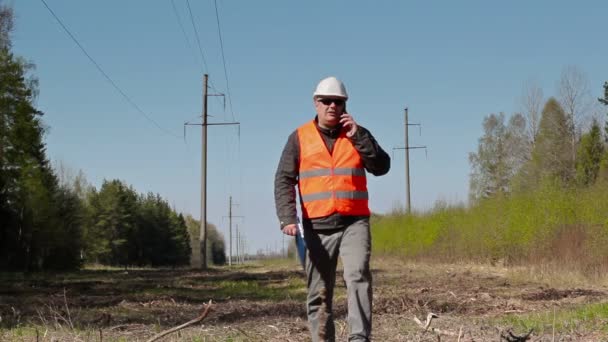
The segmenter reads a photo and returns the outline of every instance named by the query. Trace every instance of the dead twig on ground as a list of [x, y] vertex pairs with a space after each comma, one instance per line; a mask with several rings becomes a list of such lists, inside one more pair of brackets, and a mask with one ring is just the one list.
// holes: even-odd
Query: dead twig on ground
[[212, 306], [212, 302], [211, 300], [206, 304], [204, 309], [199, 316], [183, 324], [164, 331], [154, 336], [145, 342], [152, 342], [158, 340], [164, 336], [180, 330], [192, 325], [200, 322], [206, 318]]
[[421, 321], [416, 317], [414, 317], [414, 321], [420, 325], [424, 330], [424, 332], [426, 332], [430, 326], [433, 319], [434, 318], [438, 318], [438, 316], [436, 314], [432, 313], [428, 313], [427, 315], [425, 324], [423, 325]]
[[146, 326], [143, 324], [120, 324], [122, 325], [117, 325], [109, 328], [108, 331], [119, 330], [128, 330], [125, 328], [131, 328], [131, 329], [139, 327], [142, 328]]
[[49, 325], [48, 324], [47, 320], [44, 318], [39, 308], [36, 308], [36, 311], [40, 320], [42, 325], [45, 326]]
[[62, 329], [63, 327], [59, 321], [59, 319], [60, 319], [67, 323], [67, 320], [60, 314], [58, 310], [57, 310], [50, 304], [46, 304], [46, 306], [51, 316], [55, 323], [55, 328], [58, 329]]
[[233, 329], [237, 331], [245, 336], [250, 339], [251, 339], [251, 336], [242, 329], [237, 327], [231, 327], [231, 329]]
[[66, 294], [66, 290], [64, 287], [63, 292], [64, 304], [66, 309], [68, 321], [69, 325], [72, 330], [74, 330], [74, 327], [71, 318], [71, 316], [67, 301]]
[[506, 341], [511, 342], [523, 342], [527, 341], [532, 338], [530, 336], [533, 331], [533, 329], [531, 329], [527, 334], [520, 336], [514, 335], [511, 330], [507, 330], [508, 335], [504, 334], [501, 331], [500, 337]]
[[[433, 313], [429, 313], [424, 324], [418, 318], [414, 316], [413, 320], [419, 325], [419, 327], [423, 329], [423, 334], [429, 331], [437, 336], [438, 340], [440, 340], [440, 336], [444, 335], [447, 336], [457, 336], [460, 340], [461, 332], [456, 333], [446, 330], [442, 330], [435, 328], [430, 327], [433, 318], [437, 318], [440, 317]], [[462, 326], [461, 329], [462, 331]]]

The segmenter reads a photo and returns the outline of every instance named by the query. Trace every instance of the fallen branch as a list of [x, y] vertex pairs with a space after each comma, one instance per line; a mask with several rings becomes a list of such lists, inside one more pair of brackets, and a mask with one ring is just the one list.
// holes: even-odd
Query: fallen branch
[[429, 313], [427, 316], [425, 324], [424, 324], [416, 317], [414, 317], [414, 321], [421, 327], [423, 328], [425, 332], [427, 331], [430, 326], [433, 319], [434, 318], [438, 318], [438, 316], [437, 315], [433, 313]]
[[154, 336], [145, 342], [152, 342], [157, 340], [167, 335], [180, 330], [197, 323], [201, 322], [208, 314], [212, 306], [212, 302], [211, 300], [206, 304], [204, 309], [199, 316], [183, 324], [164, 331]]
[[[412, 319], [423, 329], [423, 333], [425, 333], [429, 331], [439, 336], [443, 335], [448, 336], [457, 336], [460, 340], [461, 332], [460, 330], [457, 334], [453, 332], [430, 327], [433, 318], [437, 318], [440, 317], [433, 313], [429, 313], [427, 316], [425, 323], [422, 323], [416, 316]], [[462, 331], [462, 326], [461, 329]]]
[[501, 332], [500, 337], [505, 340], [509, 342], [523, 342], [527, 341], [531, 338], [530, 336], [533, 331], [533, 329], [531, 329], [527, 334], [520, 336], [514, 335], [511, 330], [507, 330], [508, 335], [506, 335]]
[[108, 330], [110, 331], [117, 330], [125, 330], [124, 328], [142, 327], [146, 325], [142, 324], [120, 324], [122, 325], [117, 325], [109, 328]]

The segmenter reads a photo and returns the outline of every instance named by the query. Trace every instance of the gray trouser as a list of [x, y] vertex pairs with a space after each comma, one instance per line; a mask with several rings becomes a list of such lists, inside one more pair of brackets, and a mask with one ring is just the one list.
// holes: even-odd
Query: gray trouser
[[305, 229], [305, 240], [308, 248], [306, 267], [308, 292], [307, 301], [307, 312], [313, 341], [335, 341], [335, 330], [332, 309], [332, 302], [336, 276], [337, 258], [341, 256], [344, 269], [344, 279], [347, 287], [348, 309], [349, 341], [369, 341], [371, 332], [372, 314], [372, 278], [369, 265], [371, 250], [371, 242], [369, 218], [364, 218], [343, 229], [333, 230], [319, 230]]

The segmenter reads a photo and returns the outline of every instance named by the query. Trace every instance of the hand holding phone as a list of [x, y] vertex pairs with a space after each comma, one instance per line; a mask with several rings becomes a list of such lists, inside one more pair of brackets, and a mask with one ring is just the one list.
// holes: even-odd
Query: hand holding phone
[[356, 132], [358, 127], [356, 123], [350, 114], [345, 111], [344, 111], [340, 118], [340, 122], [344, 128], [348, 129], [348, 130], [346, 134], [349, 138], [353, 136]]

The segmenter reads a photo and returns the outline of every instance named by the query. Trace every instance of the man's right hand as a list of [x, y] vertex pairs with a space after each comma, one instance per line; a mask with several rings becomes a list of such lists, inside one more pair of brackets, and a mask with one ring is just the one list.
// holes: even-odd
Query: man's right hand
[[287, 235], [294, 236], [295, 236], [297, 232], [297, 228], [296, 224], [289, 224], [282, 228], [283, 233]]

